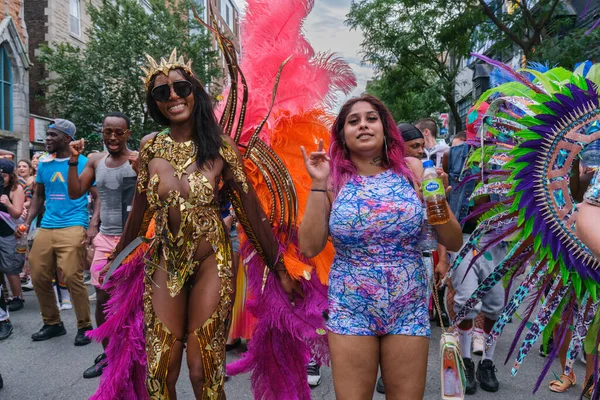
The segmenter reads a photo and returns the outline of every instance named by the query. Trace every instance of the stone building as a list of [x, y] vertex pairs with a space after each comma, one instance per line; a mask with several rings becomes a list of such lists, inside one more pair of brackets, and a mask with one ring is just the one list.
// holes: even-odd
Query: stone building
[[5, 0], [0, 7], [0, 149], [12, 151], [19, 158], [27, 157], [29, 149], [28, 143], [29, 135], [29, 79], [28, 74], [31, 64], [27, 51], [28, 35], [24, 17], [23, 0]]

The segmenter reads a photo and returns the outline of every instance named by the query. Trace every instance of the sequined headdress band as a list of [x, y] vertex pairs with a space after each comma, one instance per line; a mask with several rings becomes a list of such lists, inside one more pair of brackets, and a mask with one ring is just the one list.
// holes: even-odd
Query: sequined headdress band
[[184, 56], [177, 57], [177, 49], [174, 48], [168, 60], [164, 58], [160, 58], [160, 65], [154, 58], [147, 54], [146, 57], [149, 62], [149, 68], [141, 67], [142, 70], [145, 76], [140, 77], [144, 82], [147, 90], [151, 81], [154, 76], [159, 73], [163, 73], [164, 75], [168, 75], [170, 70], [177, 69], [181, 69], [190, 75], [194, 75], [191, 68], [192, 62], [190, 59], [186, 64], [183, 57]]

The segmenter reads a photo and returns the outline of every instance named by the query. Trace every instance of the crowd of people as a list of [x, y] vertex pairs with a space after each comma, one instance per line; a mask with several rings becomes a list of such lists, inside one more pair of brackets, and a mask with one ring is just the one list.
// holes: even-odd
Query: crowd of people
[[[238, 256], [238, 219], [268, 268], [292, 300], [303, 292], [298, 283], [289, 276], [279, 256], [279, 248], [242, 166], [243, 162], [235, 143], [221, 133], [204, 87], [185, 66], [174, 64], [170, 69], [150, 72], [146, 78], [148, 112], [166, 130], [143, 137], [139, 153], [129, 148], [132, 124], [127, 116], [116, 111], [105, 115], [101, 131], [105, 151], [85, 156], [85, 141], [76, 139], [76, 126], [66, 119], [56, 119], [47, 127], [46, 152], [18, 162], [7, 152], [0, 153], [0, 169], [3, 179], [0, 209], [0, 341], [9, 337], [13, 329], [8, 314], [24, 308], [23, 289], [35, 289], [44, 326], [32, 335], [32, 341], [44, 341], [68, 333], [59, 313], [71, 304], [77, 319], [74, 346], [91, 344], [89, 331], [93, 329], [88, 291], [84, 281], [84, 269], [89, 268], [96, 301], [95, 313], [96, 331], [104, 350], [83, 374], [85, 378], [98, 377], [111, 366], [111, 359], [132, 356], [116, 354], [109, 331], [117, 310], [106, 313], [110, 296], [120, 297], [118, 283], [137, 265], [133, 254], [120, 256], [141, 236], [146, 237], [142, 274], [143, 316], [147, 366], [143, 374], [150, 398], [174, 398], [185, 347], [190, 378], [196, 398], [222, 393], [225, 380], [225, 352], [233, 304], [244, 299], [245, 286], [236, 277], [245, 272]], [[328, 151], [321, 140], [316, 149], [301, 149], [312, 184], [298, 236], [300, 252], [309, 259], [318, 255], [330, 239], [336, 252], [329, 276], [327, 326], [335, 391], [338, 398], [370, 398], [375, 388], [389, 398], [420, 399], [424, 394], [432, 320], [445, 327], [504, 256], [502, 245], [471, 265], [472, 253], [447, 277], [451, 262], [477, 223], [465, 219], [476, 205], [469, 199], [475, 184], [463, 184], [469, 151], [468, 137], [476, 132], [457, 132], [449, 146], [438, 137], [438, 125], [432, 118], [397, 125], [384, 105], [375, 97], [365, 95], [346, 101], [333, 123]], [[494, 393], [499, 387], [494, 360], [495, 345], [483, 346], [504, 305], [504, 288], [500, 283], [454, 328], [463, 354], [467, 394], [474, 394], [477, 388]], [[448, 195], [449, 222], [433, 226], [439, 243], [435, 252], [420, 247], [425, 218], [420, 183], [424, 159], [435, 163]], [[550, 383], [550, 390], [563, 391], [576, 384], [573, 374]], [[313, 386], [320, 384], [319, 367], [313, 362], [306, 368]], [[589, 175], [577, 183], [582, 194], [598, 185]], [[15, 251], [20, 240], [32, 239], [29, 252]], [[589, 235], [590, 248], [598, 254], [598, 238]], [[432, 295], [444, 300], [439, 311], [432, 306]], [[593, 214], [599, 209], [588, 204], [580, 212]], [[587, 379], [593, 375], [593, 364], [588, 357]], [[242, 334], [235, 333], [228, 344], [234, 345]], [[482, 355], [477, 368], [471, 354]], [[113, 384], [108, 377], [99, 393]], [[597, 343], [590, 341], [586, 348], [589, 354]], [[123, 265], [114, 271], [116, 257]]]

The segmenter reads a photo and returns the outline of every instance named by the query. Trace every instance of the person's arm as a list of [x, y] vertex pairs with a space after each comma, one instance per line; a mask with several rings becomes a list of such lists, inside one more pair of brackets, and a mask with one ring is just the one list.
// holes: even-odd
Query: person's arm
[[24, 197], [24, 193], [22, 187], [18, 184], [16, 188], [9, 193], [9, 196], [5, 195], [0, 196], [0, 203], [5, 205], [9, 214], [12, 218], [16, 219], [20, 217], [23, 211]]
[[329, 234], [329, 222], [331, 207], [331, 198], [333, 194], [328, 184], [330, 172], [329, 158], [323, 148], [323, 141], [320, 140], [317, 150], [307, 155], [306, 150], [301, 146], [301, 150], [305, 163], [306, 169], [312, 180], [311, 189], [309, 193], [304, 215], [298, 231], [298, 235], [299, 247], [302, 254], [309, 258], [316, 257], [326, 246]]
[[447, 249], [442, 245], [438, 243], [437, 250], [438, 258], [438, 262], [434, 268], [434, 281], [437, 285], [444, 277], [447, 273], [450, 266], [449, 262], [448, 253]]
[[583, 201], [578, 207], [578, 211], [576, 219], [576, 231], [577, 235], [581, 240], [592, 252], [596, 258], [600, 260], [600, 230], [597, 226], [600, 219], [600, 206], [596, 206]]
[[101, 153], [91, 154], [83, 170], [79, 175], [78, 163], [80, 154], [81, 155], [84, 149], [84, 143], [83, 139], [70, 142], [70, 149], [71, 155], [69, 161], [70, 164], [68, 172], [68, 194], [70, 199], [78, 199], [88, 192], [94, 183], [95, 179], [95, 167], [99, 158], [100, 158], [105, 154]]
[[30, 226], [33, 219], [37, 217], [39, 213], [43, 208], [45, 201], [45, 187], [43, 183], [37, 182], [36, 190], [32, 199], [27, 215], [24, 225], [26, 225], [26, 231], [22, 232], [18, 230], [15, 231], [15, 236], [20, 237], [28, 232]]
[[[152, 144], [152, 141], [156, 135], [156, 132], [143, 137], [140, 144], [141, 151], [140, 156], [140, 172], [138, 176], [137, 185], [134, 195], [131, 208], [120, 239], [115, 248], [113, 254], [108, 260], [112, 260], [118, 254], [130, 243], [140, 235], [146, 233], [145, 230], [147, 227], [144, 222], [148, 225], [149, 221], [144, 221], [144, 216], [147, 206], [147, 201], [146, 190], [148, 183], [149, 148]], [[108, 270], [109, 262], [104, 270]]]
[[584, 196], [584, 201], [578, 207], [578, 212], [576, 218], [576, 233], [581, 240], [592, 252], [596, 258], [600, 259], [600, 229], [597, 228], [598, 221], [600, 221], [600, 171], [596, 171]]
[[93, 211], [89, 226], [86, 232], [86, 237], [88, 246], [92, 244], [93, 239], [95, 238], [98, 233], [99, 226], [100, 222], [100, 200], [98, 194], [96, 186], [90, 188], [90, 192], [92, 197], [93, 205]]
[[[459, 251], [462, 245], [462, 229], [446, 200], [445, 202], [447, 210], [450, 217], [450, 220], [444, 224], [434, 225], [438, 238], [438, 243], [445, 247], [448, 251]], [[412, 158], [406, 158], [408, 164], [414, 175], [418, 177], [422, 176], [423, 170], [422, 164], [419, 160]], [[442, 179], [447, 187], [447, 175], [439, 168], [438, 173], [442, 173]], [[450, 188], [446, 187], [447, 193]]]
[[289, 276], [280, 256], [279, 244], [258, 199], [257, 195], [248, 180], [244, 169], [242, 156], [235, 143], [230, 137], [222, 136], [223, 140], [227, 145], [222, 145], [221, 154], [225, 161], [222, 175], [224, 182], [223, 192], [228, 194], [237, 218], [250, 242], [257, 253], [263, 260], [268, 268], [277, 274], [282, 287], [293, 301], [293, 292], [302, 293], [297, 284]]

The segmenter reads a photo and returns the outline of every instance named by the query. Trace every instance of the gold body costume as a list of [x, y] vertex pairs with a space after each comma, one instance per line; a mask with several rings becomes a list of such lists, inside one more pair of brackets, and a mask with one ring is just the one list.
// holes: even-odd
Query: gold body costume
[[[225, 230], [215, 189], [201, 171], [196, 170], [188, 174], [185, 170], [196, 161], [196, 145], [191, 141], [180, 143], [173, 140], [166, 129], [147, 143], [140, 155], [140, 170], [137, 189], [139, 195], [146, 190], [147, 203], [144, 220], [155, 219], [155, 235], [151, 242], [145, 261], [144, 323], [145, 327], [147, 363], [147, 374], [146, 385], [151, 399], [168, 399], [166, 382], [169, 360], [174, 343], [178, 340], [184, 342], [186, 338], [176, 338], [158, 318], [152, 305], [153, 274], [156, 269], [162, 269], [168, 274], [167, 287], [171, 297], [178, 295], [197, 267], [209, 256], [215, 256], [220, 281], [219, 302], [210, 318], [200, 327], [194, 330], [201, 350], [204, 376], [203, 399], [224, 399], [225, 361], [226, 324], [232, 309], [233, 278], [231, 245], [229, 235]], [[231, 198], [237, 211], [244, 215], [242, 201], [250, 192], [243, 169], [236, 154], [227, 142], [223, 141], [219, 154], [231, 170], [233, 178], [229, 188], [223, 192], [229, 193], [233, 190], [241, 191]], [[148, 164], [154, 158], [165, 159], [173, 168], [175, 178], [186, 179], [189, 184], [189, 195], [185, 199], [178, 190], [171, 190], [165, 199], [159, 198], [158, 191], [160, 180], [158, 174], [149, 177]], [[173, 209], [179, 209], [181, 221], [177, 232], [171, 232], [169, 228], [169, 212]], [[206, 239], [213, 251], [202, 260], [195, 260], [198, 244]], [[247, 223], [245, 228], [251, 231], [249, 219], [244, 217]], [[270, 260], [278, 260], [274, 253]]]

